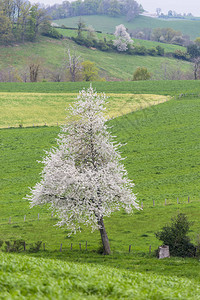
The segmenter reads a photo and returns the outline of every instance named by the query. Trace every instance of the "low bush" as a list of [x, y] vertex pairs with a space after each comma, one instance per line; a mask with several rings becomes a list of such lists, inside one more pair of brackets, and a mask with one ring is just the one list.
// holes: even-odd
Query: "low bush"
[[164, 244], [169, 246], [171, 256], [190, 257], [194, 257], [196, 252], [196, 247], [190, 242], [190, 238], [187, 235], [188, 232], [191, 224], [188, 220], [186, 215], [181, 213], [176, 216], [176, 217], [171, 219], [172, 221], [170, 225], [167, 225], [163, 227], [161, 231], [155, 233], [156, 237], [160, 240], [163, 241]]

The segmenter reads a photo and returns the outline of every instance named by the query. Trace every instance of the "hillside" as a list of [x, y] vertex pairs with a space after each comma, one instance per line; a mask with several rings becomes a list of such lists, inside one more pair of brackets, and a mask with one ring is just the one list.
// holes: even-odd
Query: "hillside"
[[30, 61], [34, 61], [39, 59], [41, 67], [41, 77], [45, 80], [51, 76], [52, 70], [65, 70], [65, 68], [67, 57], [67, 50], [71, 49], [72, 53], [75, 49], [78, 56], [79, 54], [82, 60], [89, 60], [96, 63], [96, 65], [100, 70], [100, 75], [109, 80], [130, 80], [134, 71], [135, 71], [138, 66], [145, 66], [151, 72], [154, 79], [165, 79], [166, 72], [171, 78], [178, 71], [179, 73], [192, 72], [192, 65], [188, 62], [172, 59], [173, 58], [162, 57], [130, 55], [112, 52], [104, 52], [97, 50], [93, 50], [76, 44], [69, 39], [61, 40], [60, 41], [47, 38], [42, 38], [39, 42], [14, 45], [15, 46], [0, 47], [0, 69], [8, 70], [8, 78], [10, 73], [15, 72], [17, 79], [20, 75], [22, 79], [28, 76], [28, 67]]
[[[200, 21], [184, 20], [165, 20], [154, 18], [143, 16], [139, 16], [132, 21], [128, 23], [125, 17], [117, 17], [99, 16], [101, 15], [96, 16], [90, 15], [92, 16], [83, 16], [82, 18], [87, 25], [91, 25], [96, 29], [94, 30], [99, 30], [105, 33], [113, 33], [116, 26], [120, 24], [124, 24], [126, 28], [130, 30], [146, 28], [172, 28], [175, 30], [181, 31], [184, 35], [189, 35], [192, 40], [193, 40], [200, 36], [199, 25], [200, 25]], [[55, 20], [54, 22], [61, 26], [62, 25], [72, 27], [76, 27], [80, 17], [74, 17], [70, 18]]]

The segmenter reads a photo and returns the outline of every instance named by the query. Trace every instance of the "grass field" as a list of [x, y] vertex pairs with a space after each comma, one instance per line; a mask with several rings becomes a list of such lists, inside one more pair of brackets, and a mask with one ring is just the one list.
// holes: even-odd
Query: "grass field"
[[[38, 162], [44, 155], [44, 150], [48, 150], [54, 145], [60, 127], [37, 127], [9, 129], [0, 129], [0, 187], [1, 191], [0, 198], [0, 240], [9, 240], [22, 239], [26, 241], [28, 249], [30, 243], [41, 240], [47, 249], [34, 254], [23, 253], [16, 255], [0, 253], [0, 299], [106, 299], [195, 299], [199, 299], [200, 261], [196, 259], [173, 258], [162, 260], [155, 259], [153, 251], [163, 242], [157, 240], [154, 233], [170, 222], [170, 218], [181, 212], [186, 214], [192, 223], [189, 235], [195, 244], [200, 230], [199, 192], [200, 170], [200, 159], [198, 153], [200, 147], [199, 138], [200, 133], [199, 116], [200, 103], [198, 82], [164, 82], [121, 82], [95, 83], [98, 90], [110, 92], [117, 90], [111, 99], [112, 108], [125, 99], [132, 100], [131, 92], [148, 90], [153, 94], [178, 95], [182, 92], [191, 94], [180, 98], [176, 97], [164, 103], [136, 111], [109, 121], [110, 130], [117, 140], [126, 144], [121, 150], [129, 176], [135, 184], [134, 191], [137, 195], [138, 201], [144, 205], [143, 211], [136, 211], [130, 216], [121, 211], [106, 219], [105, 224], [113, 253], [107, 258], [97, 253], [100, 237], [99, 232], [90, 233], [89, 228], [82, 227], [82, 232], [67, 238], [67, 228], [63, 229], [53, 226], [59, 220], [45, 207], [29, 208], [29, 203], [23, 198], [40, 178], [41, 166]], [[8, 125], [8, 109], [16, 103], [21, 104], [27, 112], [30, 105], [34, 104], [39, 107], [45, 103], [50, 108], [52, 93], [58, 96], [51, 101], [63, 101], [63, 92], [77, 93], [83, 83], [67, 84], [52, 84], [48, 83], [32, 84], [22, 84], [1, 84], [0, 90], [7, 94], [6, 99], [10, 99], [2, 117], [3, 124]], [[58, 251], [62, 242], [62, 252]], [[23, 90], [27, 95], [18, 93]], [[86, 240], [88, 247], [86, 252], [85, 247]], [[129, 254], [129, 245], [133, 246]], [[150, 244], [152, 252], [148, 253]], [[67, 101], [71, 101], [70, 94]], [[16, 98], [11, 97], [12, 93]]]
[[[128, 23], [125, 17], [119, 17], [119, 18], [104, 16], [98, 16], [92, 15], [90, 16], [83, 16], [82, 19], [87, 25], [91, 25], [96, 29], [94, 30], [99, 30], [105, 33], [113, 33], [116, 26], [120, 24], [124, 24], [126, 28], [130, 30], [146, 28], [172, 28], [175, 30], [181, 31], [184, 35], [189, 35], [193, 39], [197, 38], [200, 34], [199, 27], [200, 21], [180, 20], [164, 20], [148, 17], [140, 16]], [[59, 25], [64, 25], [70, 27], [77, 27], [78, 22], [80, 17], [73, 17], [69, 18], [57, 20], [53, 21]]]
[[[2, 109], [0, 113], [0, 128], [10, 127], [27, 126], [50, 125], [62, 124], [65, 122], [66, 114], [66, 108], [76, 100], [77, 94], [67, 93], [63, 94], [61, 93], [57, 94], [47, 93], [49, 94], [41, 93], [12, 93], [0, 93], [0, 105]], [[170, 99], [170, 96], [153, 95], [119, 94], [107, 94], [108, 100], [107, 111], [106, 116], [108, 119], [122, 115], [151, 105], [155, 105], [166, 101]]]
[[[174, 80], [170, 81], [160, 80], [158, 81], [139, 81], [135, 82], [131, 81], [125, 82], [93, 82], [92, 85], [98, 92], [102, 92], [116, 94], [148, 94], [163, 95], [178, 96], [187, 94], [190, 95], [200, 95], [200, 85], [199, 80], [186, 80], [188, 81]], [[0, 93], [4, 93], [8, 92], [13, 93], [50, 93], [54, 94], [65, 93], [77, 93], [84, 88], [88, 88], [91, 83], [87, 82], [66, 82], [54, 83], [43, 82], [39, 83], [0, 83]]]
[[133, 56], [125, 54], [112, 52], [107, 53], [97, 50], [93, 50], [76, 44], [72, 41], [68, 39], [62, 40], [59, 41], [43, 37], [39, 42], [32, 43], [28, 43], [5, 47], [0, 47], [0, 69], [5, 69], [9, 67], [10, 69], [14, 68], [18, 70], [18, 74], [15, 75], [19, 77], [22, 73], [22, 79], [25, 73], [27, 77], [30, 59], [34, 61], [39, 59], [41, 66], [40, 75], [41, 79], [44, 73], [46, 79], [49, 75], [47, 69], [52, 70], [61, 69], [65, 68], [66, 62], [68, 58], [67, 52], [69, 48], [73, 54], [75, 49], [77, 55], [79, 55], [82, 60], [89, 60], [95, 63], [98, 68], [99, 68], [101, 77], [104, 77], [108, 80], [131, 80], [134, 72], [138, 66], [143, 66], [147, 67], [154, 77], [158, 79], [162, 79], [162, 75], [159, 70], [161, 70], [163, 66], [167, 66], [168, 69], [176, 67], [181, 69], [184, 72], [192, 72], [192, 67], [191, 63], [164, 57], [142, 56]]

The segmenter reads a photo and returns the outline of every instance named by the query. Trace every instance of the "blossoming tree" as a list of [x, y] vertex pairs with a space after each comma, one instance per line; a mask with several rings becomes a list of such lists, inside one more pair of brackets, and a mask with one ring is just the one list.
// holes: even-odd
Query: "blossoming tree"
[[127, 50], [128, 49], [128, 45], [132, 45], [133, 44], [133, 40], [131, 38], [124, 25], [123, 24], [119, 24], [121, 25], [116, 26], [115, 32], [114, 34], [116, 38], [116, 40], [114, 40], [114, 46], [116, 46], [118, 51], [122, 52]]
[[70, 107], [68, 116], [67, 125], [63, 126], [57, 140], [57, 147], [51, 149], [43, 160], [44, 165], [41, 182], [31, 189], [31, 194], [27, 197], [30, 201], [32, 206], [44, 204], [49, 204], [51, 209], [56, 212], [60, 219], [57, 225], [62, 226], [66, 225], [70, 231], [70, 234], [80, 230], [80, 224], [90, 225], [93, 229], [99, 229], [105, 254], [110, 254], [110, 247], [104, 224], [104, 217], [123, 207], [127, 212], [131, 212], [133, 208], [139, 208], [135, 196], [132, 192], [133, 183], [127, 177], [127, 173], [121, 161], [122, 159], [118, 150], [120, 145], [113, 142], [113, 138], [107, 130], [104, 117], [105, 103], [106, 98], [105, 94], [97, 94], [91, 86], [87, 91], [85, 89], [80, 92], [74, 105]]

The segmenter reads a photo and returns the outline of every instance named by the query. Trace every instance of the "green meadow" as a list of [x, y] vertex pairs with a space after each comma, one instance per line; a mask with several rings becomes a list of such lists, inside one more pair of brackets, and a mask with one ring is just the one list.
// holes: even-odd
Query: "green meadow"
[[[166, 20], [154, 18], [143, 16], [139, 16], [131, 21], [132, 22], [127, 22], [126, 17], [117, 17], [99, 16], [92, 15], [90, 16], [82, 16], [82, 20], [88, 25], [92, 25], [95, 29], [95, 30], [99, 30], [105, 33], [114, 33], [116, 26], [120, 24], [124, 24], [127, 29], [132, 30], [146, 28], [152, 28], [150, 29], [159, 28], [172, 28], [175, 30], [181, 31], [184, 35], [189, 35], [192, 40], [200, 36], [199, 27], [200, 21], [195, 20], [171, 20], [173, 19]], [[75, 27], [76, 29], [80, 17], [70, 17], [72, 18], [61, 19], [53, 21], [59, 25], [64, 25], [70, 27]]]
[[[152, 82], [121, 82], [93, 83], [98, 91], [105, 91], [110, 97], [107, 110], [114, 112], [124, 109], [124, 114], [107, 122], [116, 140], [124, 144], [121, 151], [129, 177], [135, 184], [134, 191], [143, 209], [128, 216], [123, 210], [113, 214], [110, 218], [106, 218], [105, 223], [111, 246], [112, 254], [106, 257], [99, 254], [100, 236], [98, 231], [91, 233], [89, 228], [82, 226], [81, 231], [69, 238], [67, 229], [54, 226], [58, 220], [57, 216], [52, 216], [47, 206], [30, 208], [28, 201], [23, 198], [29, 193], [29, 187], [33, 187], [40, 179], [42, 164], [38, 163], [49, 149], [56, 145], [56, 138], [60, 130], [58, 126], [34, 126], [18, 128], [8, 128], [12, 115], [7, 112], [13, 108], [25, 109], [23, 115], [30, 119], [33, 107], [37, 113], [37, 117], [42, 120], [45, 111], [51, 115], [57, 104], [60, 109], [54, 114], [62, 118], [61, 110], [63, 105], [70, 102], [85, 83], [74, 83], [0, 84], [1, 98], [1, 105], [6, 113], [1, 114], [1, 123], [4, 128], [0, 128], [0, 186], [1, 190], [0, 199], [0, 241], [24, 239], [29, 250], [30, 244], [40, 241], [46, 246], [37, 253], [22, 252], [18, 254], [11, 254], [0, 252], [0, 299], [147, 299], [200, 299], [199, 294], [200, 264], [198, 258], [174, 258], [158, 260], [153, 253], [162, 242], [156, 239], [155, 234], [178, 213], [185, 213], [192, 224], [189, 233], [192, 242], [196, 244], [200, 230], [200, 201], [199, 186], [200, 176], [199, 139], [200, 133], [199, 116], [200, 102], [198, 81]], [[156, 99], [166, 99], [163, 103], [154, 106]], [[133, 110], [128, 115], [126, 105]], [[148, 103], [148, 107], [143, 106], [144, 102]], [[62, 243], [62, 252], [59, 251]], [[1, 249], [5, 248], [5, 242]], [[162, 95], [175, 96], [168, 97]], [[44, 110], [40, 109], [44, 105]]]

